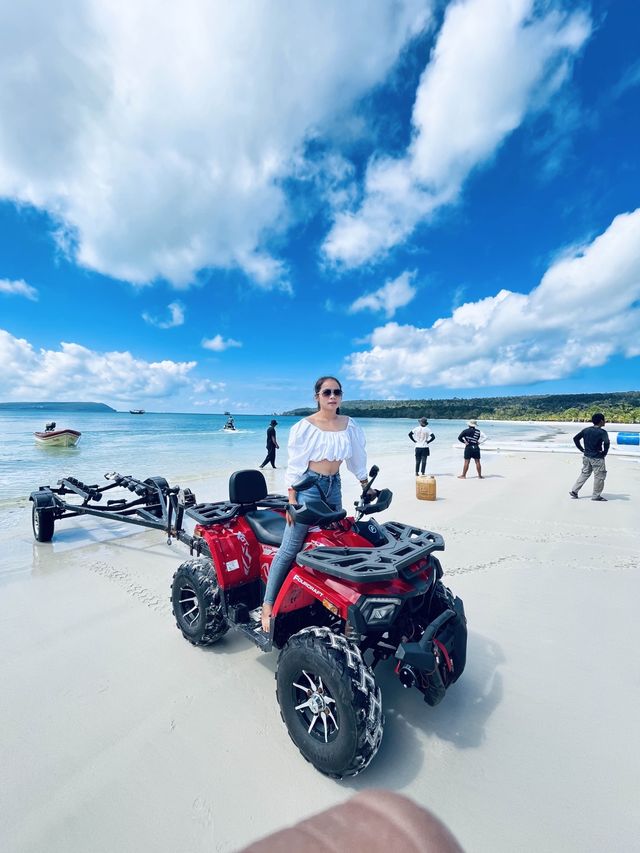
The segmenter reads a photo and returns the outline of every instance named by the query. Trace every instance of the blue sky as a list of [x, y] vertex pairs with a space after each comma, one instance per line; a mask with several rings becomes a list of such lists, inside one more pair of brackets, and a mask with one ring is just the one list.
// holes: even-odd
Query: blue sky
[[0, 400], [90, 400], [157, 411], [272, 412], [310, 403], [314, 378], [326, 372], [342, 378], [347, 399], [471, 396], [639, 389], [640, 370], [640, 5], [634, 0], [575, 2], [519, 0], [420, 0], [276, 3], [242, 0], [230, 4], [188, 0], [169, 10], [141, 0], [126, 5], [69, 1], [52, 8], [29, 0], [0, 9], [0, 359]]

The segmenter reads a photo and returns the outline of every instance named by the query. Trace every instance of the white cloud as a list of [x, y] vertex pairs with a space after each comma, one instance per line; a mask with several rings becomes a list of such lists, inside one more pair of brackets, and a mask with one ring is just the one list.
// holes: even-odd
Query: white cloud
[[23, 280], [14, 280], [0, 279], [0, 293], [23, 296], [32, 301], [38, 301], [38, 293], [37, 289], [27, 283]]
[[444, 205], [456, 201], [468, 174], [491, 159], [509, 134], [521, 125], [528, 112], [543, 109], [568, 77], [571, 61], [590, 35], [590, 22], [583, 11], [565, 15], [533, 0], [467, 0], [449, 4], [436, 44], [417, 90], [412, 119], [415, 134], [404, 158], [375, 157], [367, 165], [362, 203], [356, 211], [345, 210], [338, 214], [323, 247], [328, 260], [353, 267], [375, 259], [404, 241], [418, 224]]
[[386, 77], [406, 43], [428, 24], [435, 0], [396, 0], [392, 3], [372, 3], [367, 0], [302, 0], [293, 4], [243, 0], [230, 3], [186, 0], [179, 4], [132, 0], [98, 3], [93, 0], [66, 0], [53, 4], [25, 0], [0, 6], [0, 116], [0, 195], [47, 211], [58, 224], [59, 243], [72, 250], [81, 266], [139, 284], [163, 277], [180, 286], [188, 286], [197, 271], [208, 267], [241, 268], [260, 286], [289, 288], [283, 263], [270, 252], [270, 240], [292, 224], [284, 183], [298, 168], [307, 142], [329, 132], [333, 121]]
[[221, 352], [229, 348], [237, 348], [242, 347], [242, 343], [232, 338], [224, 339], [221, 334], [216, 334], [212, 339], [202, 339], [202, 346], [207, 349], [217, 352]]
[[184, 305], [179, 302], [173, 302], [168, 305], [168, 310], [170, 314], [170, 318], [163, 321], [150, 315], [146, 311], [142, 315], [143, 319], [149, 324], [157, 327], [161, 329], [170, 329], [184, 324], [185, 318], [185, 312]]
[[637, 60], [626, 69], [619, 81], [613, 88], [613, 97], [618, 98], [625, 94], [630, 89], [640, 85], [640, 60]]
[[368, 310], [376, 312], [383, 311], [387, 318], [391, 318], [399, 308], [406, 306], [415, 296], [418, 290], [410, 284], [415, 277], [415, 272], [405, 271], [395, 279], [387, 282], [378, 290], [360, 297], [353, 302], [349, 309], [350, 313]]
[[199, 394], [215, 393], [220, 391], [224, 391], [226, 387], [226, 383], [222, 381], [220, 382], [214, 382], [208, 379], [194, 381], [193, 388], [194, 393]]
[[6, 400], [85, 400], [124, 401], [169, 398], [182, 390], [197, 362], [176, 362], [168, 360], [150, 362], [136, 358], [129, 352], [97, 352], [75, 343], [61, 343], [58, 350], [35, 349], [27, 340], [17, 338], [0, 328], [0, 363], [4, 364], [0, 378], [0, 396]]
[[617, 216], [606, 230], [587, 245], [571, 249], [549, 267], [538, 285], [528, 296], [503, 289], [494, 296], [461, 305], [449, 317], [438, 320], [429, 328], [389, 323], [373, 330], [368, 351], [351, 354], [347, 361], [347, 373], [368, 387], [381, 391], [401, 384], [416, 387], [441, 386], [455, 388], [525, 384], [568, 377], [579, 369], [600, 366], [617, 353], [630, 358], [640, 354], [640, 213], [640, 208]]
[[222, 406], [228, 404], [228, 398], [210, 398], [205, 400], [195, 399], [191, 401], [192, 405], [199, 407], [210, 406]]

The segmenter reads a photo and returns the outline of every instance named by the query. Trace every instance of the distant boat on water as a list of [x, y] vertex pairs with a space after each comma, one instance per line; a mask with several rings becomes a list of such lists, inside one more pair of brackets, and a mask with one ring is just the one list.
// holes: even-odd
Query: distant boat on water
[[143, 409], [136, 409], [132, 410], [129, 410], [130, 414], [134, 414], [139, 415], [145, 414], [145, 410]]
[[71, 429], [66, 429], [56, 430], [56, 422], [46, 423], [45, 431], [36, 431], [34, 434], [35, 442], [41, 445], [61, 447], [71, 447], [77, 444], [81, 436], [81, 432]]

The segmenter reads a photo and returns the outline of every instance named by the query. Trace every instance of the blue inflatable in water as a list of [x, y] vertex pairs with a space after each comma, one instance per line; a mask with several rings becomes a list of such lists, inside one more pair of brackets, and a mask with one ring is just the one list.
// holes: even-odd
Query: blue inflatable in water
[[618, 432], [617, 437], [617, 445], [640, 445], [640, 432]]

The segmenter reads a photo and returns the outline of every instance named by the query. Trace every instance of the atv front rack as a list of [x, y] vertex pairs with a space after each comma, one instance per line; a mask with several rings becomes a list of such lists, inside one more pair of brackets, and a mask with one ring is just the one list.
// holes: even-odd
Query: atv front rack
[[363, 548], [346, 548], [321, 546], [306, 550], [298, 554], [296, 561], [300, 564], [340, 579], [358, 583], [387, 581], [400, 577], [408, 579], [412, 576], [416, 564], [433, 552], [444, 550], [444, 539], [439, 534], [397, 522], [388, 522], [378, 528], [388, 542], [383, 546]]

